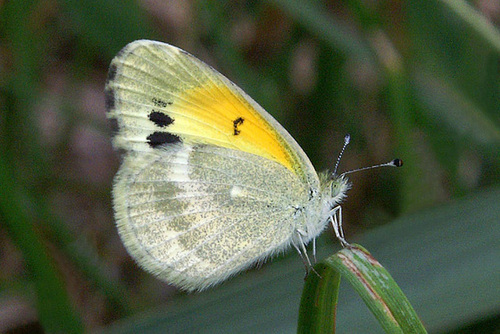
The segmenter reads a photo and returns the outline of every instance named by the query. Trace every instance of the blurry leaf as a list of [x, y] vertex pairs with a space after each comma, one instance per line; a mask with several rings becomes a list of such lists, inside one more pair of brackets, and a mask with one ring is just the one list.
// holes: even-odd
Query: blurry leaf
[[97, 252], [85, 238], [81, 238], [70, 231], [67, 225], [53, 214], [46, 203], [43, 198], [38, 197], [36, 200], [32, 200], [32, 205], [36, 208], [37, 214], [41, 219], [40, 224], [45, 230], [46, 238], [61, 250], [70, 261], [72, 261], [89, 282], [102, 292], [109, 300], [115, 314], [130, 314], [132, 308], [140, 306], [141, 302], [136, 302], [129, 306], [130, 298], [127, 294], [128, 290], [122, 282], [111, 275], [107, 264], [98, 256]]
[[[40, 75], [42, 68], [41, 64], [46, 55], [44, 47], [46, 35], [37, 30], [37, 26], [33, 19], [33, 13], [39, 2], [35, 1], [10, 1], [0, 5], [1, 25], [3, 34], [2, 39], [7, 53], [12, 59], [11, 67], [2, 67], [0, 72], [3, 76], [1, 79], [3, 103], [0, 124], [0, 154], [8, 155], [7, 163], [14, 165], [16, 169], [22, 165], [32, 164], [43, 167], [46, 157], [41, 151], [37, 141], [33, 139], [38, 132], [34, 124], [35, 119], [32, 114], [33, 106], [38, 102], [41, 82]], [[29, 176], [37, 175], [38, 169], [34, 171], [30, 169]], [[19, 169], [19, 173], [23, 173], [24, 169]]]
[[94, 45], [107, 52], [107, 57], [110, 59], [129, 42], [139, 39], [152, 37], [152, 30], [148, 23], [147, 18], [143, 10], [139, 5], [137, 1], [125, 0], [88, 0], [84, 1], [74, 0], [58, 1], [67, 16], [70, 26], [82, 37]]
[[0, 214], [10, 236], [15, 243], [21, 250], [31, 277], [35, 285], [35, 297], [39, 320], [47, 333], [83, 333], [83, 326], [79, 317], [70, 301], [64, 285], [53, 261], [48, 254], [47, 250], [37, 232], [37, 227], [34, 223], [33, 218], [28, 215], [29, 210], [22, 205], [27, 203], [25, 196], [16, 179], [11, 172], [5, 160], [0, 155], [0, 183], [1, 187], [0, 200]]
[[[500, 44], [500, 32], [474, 9], [464, 1], [435, 1], [423, 2], [408, 2], [408, 12], [410, 33], [414, 41], [412, 59], [415, 63], [414, 71], [420, 93], [426, 106], [434, 108], [433, 112], [447, 115], [439, 117], [454, 127], [459, 123], [464, 128], [469, 121], [475, 133], [471, 138], [482, 136], [482, 140], [498, 140], [500, 123], [498, 118], [500, 97], [500, 48], [495, 46]], [[484, 127], [484, 135], [478, 128]], [[480, 26], [487, 26], [489, 29], [481, 29]], [[486, 39], [485, 35], [492, 35]]]
[[[404, 69], [397, 67], [392, 70], [387, 70], [387, 86], [386, 90], [387, 102], [387, 111], [391, 118], [394, 129], [397, 144], [395, 149], [397, 157], [402, 157], [406, 166], [401, 170], [401, 187], [400, 191], [401, 195], [400, 203], [402, 212], [410, 212], [427, 206], [436, 202], [437, 197], [438, 187], [433, 186], [433, 180], [425, 172], [424, 168], [420, 162], [422, 158], [418, 153], [416, 139], [412, 134], [415, 132], [411, 104], [411, 95], [409, 87], [408, 77]], [[427, 196], [420, 196], [424, 191]]]
[[477, 105], [447, 83], [422, 71], [415, 76], [417, 93], [422, 101], [428, 108], [422, 111], [431, 115], [434, 120], [451, 128], [458, 134], [472, 140], [478, 144], [500, 144], [500, 124], [495, 119], [491, 118]]
[[314, 1], [284, 0], [267, 0], [271, 3], [274, 4], [292, 18], [300, 25], [314, 36], [328, 43], [330, 46], [343, 52], [348, 56], [361, 61], [374, 63], [376, 60], [372, 51], [368, 44], [361, 35], [356, 34], [353, 29], [349, 28], [341, 19], [337, 18], [330, 13], [327, 14], [320, 2]]
[[462, 0], [439, 0], [442, 4], [450, 10], [472, 29], [480, 36], [500, 54], [500, 33], [497, 28], [466, 1]]
[[[433, 0], [435, 1], [409, 1], [405, 4], [409, 36], [411, 40], [411, 51], [406, 52], [413, 92], [415, 99], [414, 119], [422, 134], [423, 144], [420, 148], [430, 144], [420, 156], [420, 161], [434, 157], [446, 171], [440, 181], [425, 185], [416, 195], [435, 189], [439, 192], [451, 193], [459, 195], [467, 191], [472, 184], [476, 185], [479, 179], [485, 184], [491, 184], [497, 182], [484, 174], [485, 166], [492, 166], [493, 170], [499, 165], [493, 162], [500, 143], [500, 121], [498, 117], [500, 110], [500, 51], [497, 46], [500, 39], [500, 33], [487, 19], [465, 1]], [[463, 164], [471, 154], [477, 154], [477, 167], [464, 167], [470, 173], [465, 176]], [[469, 183], [465, 180], [474, 180], [475, 176], [476, 180]], [[438, 182], [444, 184], [438, 187]], [[437, 170], [437, 174], [444, 172]], [[435, 164], [432, 169], [438, 168]]]

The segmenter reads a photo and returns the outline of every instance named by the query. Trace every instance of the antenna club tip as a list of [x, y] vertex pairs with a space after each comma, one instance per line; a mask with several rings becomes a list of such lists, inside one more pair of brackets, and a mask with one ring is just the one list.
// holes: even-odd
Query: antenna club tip
[[350, 138], [351, 138], [350, 134], [346, 134], [344, 138], [345, 145], [346, 145], [350, 142]]
[[403, 166], [403, 160], [396, 158], [398, 159], [394, 159], [392, 162], [392, 163], [395, 167], [399, 167]]

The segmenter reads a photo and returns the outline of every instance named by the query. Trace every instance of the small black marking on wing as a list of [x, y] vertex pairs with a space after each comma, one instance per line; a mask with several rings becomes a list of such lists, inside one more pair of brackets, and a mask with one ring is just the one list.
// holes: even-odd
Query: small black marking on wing
[[112, 131], [112, 133], [117, 133], [119, 130], [119, 124], [117, 119], [115, 118], [110, 118], [110, 127]]
[[105, 90], [105, 106], [107, 111], [109, 111], [114, 110], [115, 106], [115, 95], [113, 89], [108, 88], [106, 89]]
[[128, 46], [126, 46], [120, 50], [116, 55], [115, 58], [122, 58], [125, 54], [126, 53], [130, 53], [129, 49], [131, 48]]
[[233, 121], [233, 135], [235, 135], [235, 136], [240, 134], [241, 130], [238, 129], [238, 126], [243, 124], [244, 123], [244, 119], [241, 117], [239, 117]]
[[115, 78], [117, 73], [117, 68], [116, 64], [111, 64], [109, 68], [107, 76], [106, 83], [109, 83], [110, 81], [114, 81]]
[[181, 142], [181, 138], [179, 136], [166, 132], [162, 132], [158, 131], [153, 133], [147, 137], [148, 143], [150, 146], [154, 148], [160, 145], [164, 144], [168, 144], [177, 143]]
[[150, 120], [158, 126], [160, 127], [164, 127], [169, 125], [173, 123], [174, 119], [164, 113], [153, 109], [151, 113], [148, 116]]
[[[115, 96], [113, 89], [109, 88], [105, 88], [105, 106], [107, 111], [112, 111], [115, 107]], [[117, 72], [117, 67], [115, 64], [111, 64], [109, 68], [106, 81], [106, 85], [115, 80]]]
[[161, 107], [164, 108], [168, 105], [170, 105], [173, 103], [169, 101], [165, 101], [159, 98], [153, 97], [152, 100], [153, 104], [157, 107]]
[[312, 200], [314, 196], [314, 190], [311, 188], [310, 187], [309, 194], [309, 200]]

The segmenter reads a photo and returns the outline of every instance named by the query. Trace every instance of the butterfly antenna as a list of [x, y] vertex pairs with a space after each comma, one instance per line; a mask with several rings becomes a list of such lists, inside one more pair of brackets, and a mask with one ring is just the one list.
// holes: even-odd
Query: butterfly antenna
[[400, 167], [403, 165], [403, 161], [400, 159], [395, 159], [391, 161], [386, 163], [370, 166], [368, 167], [360, 168], [348, 171], [341, 174], [341, 177], [347, 174], [351, 174], [352, 173], [361, 171], [371, 169], [382, 167]]
[[333, 173], [333, 175], [336, 175], [340, 161], [345, 150], [350, 141], [350, 134], [346, 134], [346, 135], [344, 138], [344, 144], [341, 151], [338, 156]]

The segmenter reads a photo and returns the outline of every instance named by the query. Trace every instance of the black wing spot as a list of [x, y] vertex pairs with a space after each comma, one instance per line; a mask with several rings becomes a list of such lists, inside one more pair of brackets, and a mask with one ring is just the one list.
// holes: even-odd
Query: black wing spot
[[152, 100], [153, 104], [157, 107], [161, 107], [164, 108], [168, 105], [170, 105], [173, 103], [169, 101], [165, 101], [159, 98], [153, 97]]
[[129, 45], [128, 45], [124, 47], [116, 54], [115, 58], [117, 59], [121, 58], [125, 55], [126, 51], [128, 53], [130, 53], [129, 50], [130, 49]]
[[114, 81], [115, 78], [117, 73], [117, 66], [115, 64], [111, 64], [109, 68], [107, 77], [106, 82], [107, 83], [111, 82], [109, 81]]
[[105, 98], [105, 104], [106, 110], [110, 111], [114, 109], [115, 107], [115, 97], [114, 90], [108, 87], [109, 83], [115, 80], [117, 72], [117, 67], [115, 64], [111, 64], [109, 68], [106, 81]]
[[106, 89], [105, 90], [105, 106], [107, 111], [111, 111], [114, 110], [115, 106], [115, 95], [113, 89], [108, 88]]
[[115, 118], [111, 118], [110, 121], [110, 126], [112, 133], [117, 133], [119, 130], [119, 124], [117, 119]]
[[155, 132], [153, 133], [147, 137], [148, 143], [151, 147], [155, 148], [156, 147], [163, 144], [170, 144], [177, 143], [181, 142], [181, 138], [179, 136], [166, 132]]
[[235, 136], [240, 134], [241, 130], [238, 129], [238, 126], [243, 124], [244, 123], [244, 119], [241, 117], [239, 117], [233, 121], [233, 135], [235, 135]]
[[174, 121], [175, 120], [166, 114], [158, 111], [153, 110], [148, 116], [150, 120], [158, 126], [160, 127], [164, 127], [169, 125], [173, 123]]

